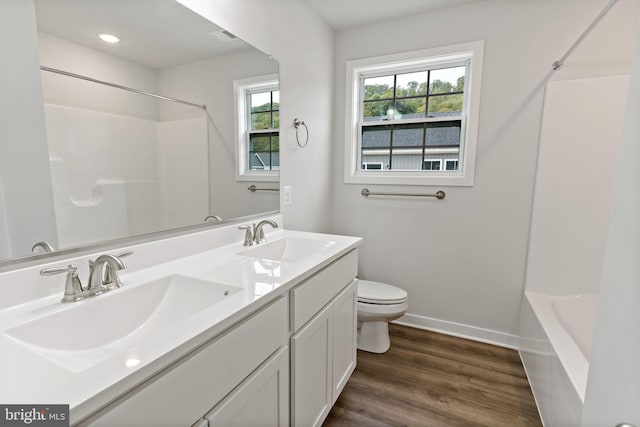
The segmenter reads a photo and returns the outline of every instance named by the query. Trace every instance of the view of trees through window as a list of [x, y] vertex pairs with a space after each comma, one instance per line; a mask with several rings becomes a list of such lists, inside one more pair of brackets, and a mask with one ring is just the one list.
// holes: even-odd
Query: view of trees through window
[[460, 115], [462, 111], [465, 73], [465, 66], [456, 67], [368, 78], [364, 79], [364, 102], [363, 115], [364, 121], [385, 120], [408, 118], [430, 117], [446, 115]]
[[[431, 69], [364, 78], [362, 90], [361, 165], [361, 170], [410, 170], [455, 171], [459, 170], [460, 141], [465, 85], [466, 66], [455, 66], [446, 68]], [[382, 165], [375, 169], [372, 165]]]
[[269, 90], [267, 91], [250, 93], [249, 97], [250, 113], [249, 148], [248, 153], [249, 157], [248, 162], [250, 170], [279, 170], [279, 90]]

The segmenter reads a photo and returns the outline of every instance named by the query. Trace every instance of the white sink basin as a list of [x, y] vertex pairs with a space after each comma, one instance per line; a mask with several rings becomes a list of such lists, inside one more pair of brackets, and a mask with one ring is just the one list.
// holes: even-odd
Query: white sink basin
[[286, 237], [281, 239], [263, 243], [239, 253], [240, 255], [272, 261], [277, 261], [294, 263], [316, 254], [325, 249], [335, 244], [335, 242], [330, 240], [306, 238], [302, 237]]
[[172, 326], [200, 311], [224, 300], [242, 289], [236, 287], [215, 283], [180, 275], [173, 275], [130, 288], [125, 287], [81, 302], [71, 303], [68, 309], [54, 313], [6, 330], [5, 334], [29, 346], [60, 352], [72, 352], [85, 351], [105, 346], [111, 343], [133, 335], [146, 334], [162, 334], [167, 327]]

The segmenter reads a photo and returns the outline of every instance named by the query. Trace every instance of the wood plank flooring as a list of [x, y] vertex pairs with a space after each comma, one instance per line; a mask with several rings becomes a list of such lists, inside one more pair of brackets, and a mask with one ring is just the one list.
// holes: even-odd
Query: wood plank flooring
[[348, 426], [382, 427], [387, 426], [542, 426], [537, 409], [517, 351], [427, 331], [390, 324], [391, 348], [386, 354], [375, 354], [358, 351], [357, 367], [331, 412], [324, 423], [323, 427]]

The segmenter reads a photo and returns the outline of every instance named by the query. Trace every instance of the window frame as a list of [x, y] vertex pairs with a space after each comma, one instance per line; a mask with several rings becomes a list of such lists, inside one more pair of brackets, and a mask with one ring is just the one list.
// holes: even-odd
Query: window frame
[[[428, 185], [472, 186], [475, 178], [475, 166], [484, 48], [483, 40], [466, 43], [349, 61], [346, 62], [345, 138], [344, 183], [351, 184]], [[465, 81], [463, 108], [462, 116], [441, 117], [401, 120], [384, 120], [380, 124], [408, 124], [412, 121], [423, 122], [450, 120], [454, 117], [461, 121], [460, 154], [459, 160], [460, 170], [456, 171], [394, 170], [361, 170], [361, 153], [363, 93], [363, 78], [401, 74], [422, 70], [455, 67], [463, 64], [467, 66]], [[367, 122], [368, 126], [378, 122]]]
[[[250, 170], [248, 160], [250, 137], [249, 127], [250, 123], [250, 107], [247, 96], [252, 93], [279, 90], [279, 85], [278, 74], [265, 75], [242, 79], [233, 80], [234, 100], [235, 122], [235, 150], [236, 154], [235, 177], [236, 181], [279, 182], [280, 173], [279, 170]], [[261, 132], [269, 133], [269, 129]], [[280, 136], [280, 131], [278, 128], [278, 135]]]

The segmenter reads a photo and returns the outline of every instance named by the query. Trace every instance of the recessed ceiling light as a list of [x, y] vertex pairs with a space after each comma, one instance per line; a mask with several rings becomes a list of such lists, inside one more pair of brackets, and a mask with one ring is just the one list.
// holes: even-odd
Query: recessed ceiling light
[[118, 43], [120, 40], [117, 36], [105, 33], [101, 33], [97, 35], [100, 39], [108, 43]]

